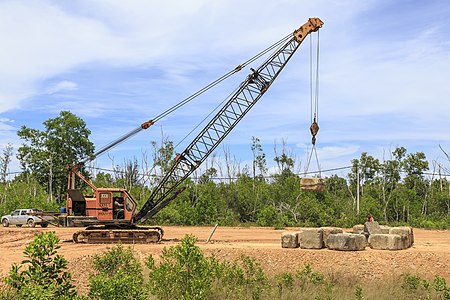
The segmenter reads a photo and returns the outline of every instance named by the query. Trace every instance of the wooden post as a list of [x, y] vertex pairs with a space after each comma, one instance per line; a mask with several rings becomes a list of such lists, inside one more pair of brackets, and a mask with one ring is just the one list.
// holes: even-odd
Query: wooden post
[[215, 231], [218, 226], [218, 224], [216, 224], [210, 235], [206, 241], [206, 243], [210, 243], [209, 242], [213, 235]]

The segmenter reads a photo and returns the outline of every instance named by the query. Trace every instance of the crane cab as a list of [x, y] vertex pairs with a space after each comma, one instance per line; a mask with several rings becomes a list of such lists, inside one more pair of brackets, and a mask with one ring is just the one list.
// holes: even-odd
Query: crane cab
[[82, 226], [86, 226], [88, 223], [102, 221], [131, 221], [136, 213], [136, 203], [126, 189], [120, 188], [97, 188], [92, 195], [83, 195], [80, 189], [69, 189], [66, 205], [67, 221], [67, 226], [77, 226], [78, 222]]

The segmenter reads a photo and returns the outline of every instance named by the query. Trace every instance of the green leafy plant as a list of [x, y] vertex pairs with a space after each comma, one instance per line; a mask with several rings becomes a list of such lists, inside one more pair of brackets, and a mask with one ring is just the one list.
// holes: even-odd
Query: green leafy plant
[[421, 278], [419, 276], [406, 273], [407, 274], [403, 274], [403, 281], [402, 288], [406, 289], [407, 290], [417, 290], [419, 287], [421, 282]]
[[294, 279], [293, 275], [289, 272], [285, 272], [281, 274], [278, 280], [277, 286], [280, 295], [282, 293], [284, 289], [288, 289], [287, 290], [291, 289], [294, 283]]
[[163, 249], [161, 256], [161, 263], [157, 266], [152, 256], [148, 258], [146, 264], [150, 271], [149, 276], [150, 280], [149, 285], [151, 293], [161, 299], [206, 299], [210, 292], [212, 280], [209, 260], [205, 258], [201, 250], [194, 244], [198, 241], [193, 235], [187, 235], [181, 240], [181, 244], [173, 247]]
[[142, 271], [142, 266], [136, 258], [131, 248], [125, 249], [120, 243], [104, 253], [93, 257], [93, 266], [97, 274], [91, 277], [89, 281], [90, 290], [89, 291], [89, 296], [91, 299], [112, 300], [127, 299], [134, 300], [147, 299], [146, 289], [142, 287], [144, 282]]
[[53, 232], [35, 234], [34, 241], [25, 248], [24, 253], [25, 258], [19, 265], [13, 264], [8, 276], [3, 280], [17, 292], [18, 299], [72, 299], [76, 297], [76, 290], [71, 281], [71, 274], [65, 271], [68, 263], [66, 259], [57, 253], [59, 239]]
[[359, 300], [363, 300], [364, 298], [363, 294], [363, 290], [362, 287], [358, 286], [357, 288], [356, 286], [355, 295], [356, 299]]

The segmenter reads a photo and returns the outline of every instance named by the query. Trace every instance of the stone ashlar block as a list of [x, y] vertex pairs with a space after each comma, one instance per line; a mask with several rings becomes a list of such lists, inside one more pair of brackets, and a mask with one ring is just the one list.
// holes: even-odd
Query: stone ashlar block
[[298, 248], [299, 246], [298, 237], [298, 233], [296, 232], [283, 232], [281, 236], [281, 244], [282, 248]]
[[356, 224], [358, 225], [354, 225], [353, 228], [352, 232], [355, 234], [360, 234], [364, 232], [364, 225], [362, 224]]
[[390, 226], [382, 225], [380, 225], [380, 229], [381, 231], [380, 233], [384, 234], [388, 234], [391, 232], [389, 232], [391, 228]]
[[402, 236], [402, 238], [404, 242], [404, 248], [409, 248], [413, 245], [414, 239], [413, 234], [412, 227], [408, 227], [404, 226], [406, 227], [394, 227], [390, 228], [389, 234], [396, 234]]
[[365, 249], [366, 245], [366, 238], [363, 234], [341, 233], [335, 234], [329, 234], [327, 241], [327, 248], [331, 250], [346, 251], [361, 251]]
[[372, 249], [383, 250], [400, 250], [405, 249], [406, 239], [406, 238], [396, 234], [371, 234], [368, 239], [369, 245]]
[[321, 227], [323, 234], [322, 233], [323, 243], [323, 247], [327, 247], [326, 242], [327, 244], [327, 239], [330, 234], [334, 234], [343, 233], [343, 229], [338, 227]]
[[365, 222], [364, 227], [364, 232], [367, 233], [369, 234], [367, 235], [377, 234], [381, 234], [381, 229], [379, 223], [375, 221], [371, 222]]
[[322, 249], [323, 247], [323, 230], [320, 228], [302, 228], [300, 232], [298, 233], [299, 239], [300, 248], [305, 249]]

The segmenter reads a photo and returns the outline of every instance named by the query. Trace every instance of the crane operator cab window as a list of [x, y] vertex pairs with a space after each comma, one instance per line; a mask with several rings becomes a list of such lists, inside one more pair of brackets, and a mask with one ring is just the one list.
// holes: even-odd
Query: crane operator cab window
[[113, 211], [114, 215], [114, 219], [124, 219], [124, 199], [125, 198], [116, 196], [116, 197], [113, 198], [113, 203], [114, 209]]
[[127, 197], [125, 203], [125, 207], [127, 211], [128, 212], [132, 212], [135, 206], [135, 205], [130, 198]]

